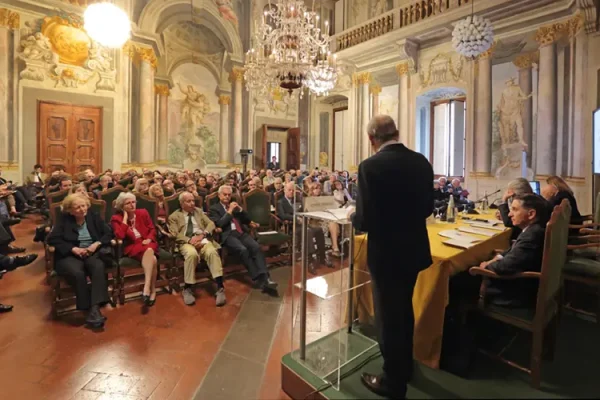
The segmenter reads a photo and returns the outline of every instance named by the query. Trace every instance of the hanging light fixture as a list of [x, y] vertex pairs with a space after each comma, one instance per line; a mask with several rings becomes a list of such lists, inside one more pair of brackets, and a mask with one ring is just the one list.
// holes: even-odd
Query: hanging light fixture
[[265, 11], [260, 26], [255, 25], [252, 48], [247, 52], [244, 66], [245, 72], [244, 76], [247, 90], [257, 91], [259, 95], [269, 96], [277, 87], [286, 90], [291, 96], [297, 88], [301, 98], [305, 87], [317, 95], [323, 94], [334, 88], [337, 77], [335, 58], [328, 52], [329, 42], [329, 23], [325, 20], [325, 33], [319, 27], [319, 15], [313, 10], [309, 11], [303, 1], [293, 0], [277, 0], [273, 6], [269, 1], [269, 10]]
[[493, 28], [491, 22], [487, 19], [474, 14], [474, 1], [472, 1], [472, 11], [471, 15], [465, 19], [458, 22], [455, 26], [452, 35], [452, 44], [456, 51], [465, 57], [473, 59], [482, 53], [486, 51], [492, 46], [494, 38], [493, 35]]
[[124, 10], [109, 2], [104, 2], [100, 3], [95, 3], [88, 6], [84, 13], [84, 28], [91, 39], [108, 48], [120, 48], [130, 39], [131, 31], [131, 23], [128, 16]]

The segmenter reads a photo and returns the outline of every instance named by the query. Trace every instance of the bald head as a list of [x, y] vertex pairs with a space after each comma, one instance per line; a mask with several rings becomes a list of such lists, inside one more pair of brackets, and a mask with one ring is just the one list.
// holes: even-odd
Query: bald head
[[375, 115], [370, 121], [367, 127], [367, 133], [371, 140], [372, 144], [376, 151], [383, 143], [392, 140], [399, 140], [399, 133], [393, 119], [388, 115]]

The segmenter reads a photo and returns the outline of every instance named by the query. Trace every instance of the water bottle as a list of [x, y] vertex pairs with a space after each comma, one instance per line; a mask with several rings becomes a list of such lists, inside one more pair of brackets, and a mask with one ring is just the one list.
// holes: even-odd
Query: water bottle
[[488, 197], [487, 191], [484, 192], [484, 197], [482, 201], [481, 206], [482, 211], [486, 212], [488, 209], [489, 208]]
[[455, 221], [455, 206], [454, 197], [455, 196], [451, 195], [449, 201], [446, 214], [446, 221], [450, 223], [454, 223]]

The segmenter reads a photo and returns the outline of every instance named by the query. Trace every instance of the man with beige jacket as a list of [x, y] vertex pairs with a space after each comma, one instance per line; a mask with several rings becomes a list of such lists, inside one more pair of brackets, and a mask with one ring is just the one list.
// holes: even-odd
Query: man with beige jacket
[[195, 199], [192, 193], [182, 192], [179, 197], [181, 208], [170, 215], [168, 219], [169, 232], [176, 236], [175, 240], [179, 250], [184, 258], [184, 289], [182, 293], [184, 304], [192, 306], [195, 302], [195, 295], [193, 289], [195, 282], [195, 270], [201, 256], [207, 263], [211, 274], [217, 285], [216, 306], [223, 306], [226, 301], [223, 282], [223, 270], [221, 260], [217, 251], [220, 247], [218, 243], [208, 237], [216, 229], [215, 225], [201, 209], [195, 206]]

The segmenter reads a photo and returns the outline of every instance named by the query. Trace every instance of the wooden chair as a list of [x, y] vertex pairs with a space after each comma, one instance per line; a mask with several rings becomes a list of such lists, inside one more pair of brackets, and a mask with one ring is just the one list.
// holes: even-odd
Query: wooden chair
[[[125, 303], [127, 295], [133, 293], [140, 293], [143, 289], [144, 284], [143, 280], [145, 275], [140, 262], [137, 260], [129, 257], [123, 256], [123, 240], [117, 240], [118, 250], [118, 273], [120, 286], [119, 289], [119, 301], [122, 305]], [[165, 237], [165, 240], [159, 240], [158, 273], [156, 284], [157, 288], [163, 288], [165, 293], [172, 293], [169, 278], [173, 268], [174, 260]], [[164, 235], [170, 236], [168, 233], [163, 231], [158, 225], [158, 202], [154, 199], [139, 193], [136, 196], [136, 204], [137, 208], [147, 210], [157, 230], [157, 236]]]
[[132, 181], [133, 177], [130, 177], [122, 179], [118, 182], [120, 186], [125, 187], [126, 187], [133, 182]]
[[55, 193], [50, 193], [46, 195], [48, 205], [49, 209], [54, 203], [58, 203], [62, 202], [69, 192], [69, 190], [62, 190], [64, 191], [53, 192]]
[[[49, 265], [51, 269], [50, 278], [50, 284], [52, 288], [52, 316], [56, 318], [73, 310], [73, 306], [76, 301], [75, 293], [65, 280], [54, 271], [55, 253], [55, 248], [46, 244], [47, 269]], [[105, 271], [107, 276], [108, 290], [111, 305], [115, 308], [119, 292], [119, 281], [116, 261], [117, 253], [116, 255], [117, 244], [115, 240], [112, 240], [113, 253], [115, 261], [112, 266], [107, 266]], [[102, 200], [90, 199], [91, 205], [90, 210], [98, 213], [102, 219], [105, 214], [106, 203]], [[51, 214], [57, 218], [60, 211], [60, 204], [53, 204], [51, 207]]]
[[108, 206], [105, 211], [104, 219], [109, 224], [111, 219], [114, 212], [114, 208], [113, 206], [114, 202], [121, 193], [128, 191], [122, 186], [119, 185], [100, 193], [100, 200], [103, 200]]
[[[552, 361], [556, 336], [561, 311], [562, 273], [567, 255], [568, 228], [571, 212], [569, 202], [565, 199], [560, 205], [556, 207], [546, 228], [541, 272], [526, 272], [510, 276], [501, 276], [489, 270], [478, 267], [473, 267], [469, 269], [470, 274], [482, 276], [479, 301], [477, 309], [483, 316], [494, 319], [532, 333], [533, 337], [529, 368], [521, 366], [516, 363], [502, 358], [502, 354], [506, 348], [500, 354], [496, 355], [483, 351], [482, 352], [531, 375], [531, 384], [535, 389], [540, 389], [542, 353], [546, 344], [547, 358]], [[539, 283], [537, 298], [535, 309], [515, 309], [486, 304], [486, 292], [490, 279], [514, 280], [519, 279], [536, 279]]]
[[[285, 243], [291, 249], [291, 236], [285, 233], [280, 232], [279, 228], [283, 225], [281, 220], [271, 212], [271, 203], [270, 194], [260, 189], [255, 189], [243, 195], [243, 207], [248, 214], [251, 220], [259, 224], [259, 228], [254, 232], [259, 245], [269, 247], [279, 247]], [[262, 231], [276, 231], [276, 234], [260, 235]]]
[[[282, 220], [277, 211], [277, 205], [279, 201], [284, 195], [284, 190], [282, 189], [274, 194], [274, 198], [275, 216], [280, 220], [283, 227], [285, 233], [291, 235], [293, 234], [292, 229], [292, 225], [293, 225], [291, 221]], [[303, 192], [296, 190], [295, 195], [296, 193], [296, 201], [300, 204], [302, 204]]]

